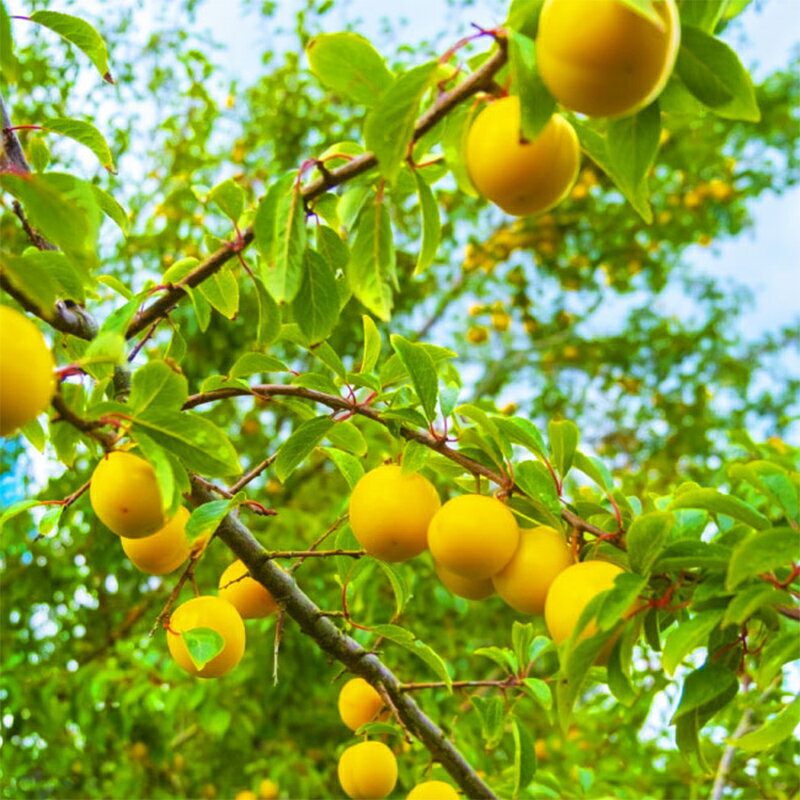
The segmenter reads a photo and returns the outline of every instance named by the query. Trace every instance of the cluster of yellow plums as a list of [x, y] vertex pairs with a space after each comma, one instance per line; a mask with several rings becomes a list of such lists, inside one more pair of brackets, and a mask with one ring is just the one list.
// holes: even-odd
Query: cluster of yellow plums
[[[592, 117], [616, 118], [634, 114], [652, 102], [664, 88], [674, 66], [679, 46], [680, 24], [675, 0], [655, 0], [653, 5], [660, 19], [659, 25], [620, 0], [545, 0], [541, 10], [536, 41], [536, 59], [541, 78], [553, 97], [566, 109]], [[579, 171], [580, 145], [574, 128], [562, 115], [553, 115], [535, 139], [528, 141], [521, 136], [521, 117], [519, 97], [510, 96], [494, 100], [479, 114], [471, 126], [466, 140], [466, 163], [472, 182], [478, 191], [509, 214], [520, 216], [538, 213], [557, 205], [569, 195]]]
[[[154, 470], [146, 460], [128, 451], [111, 451], [95, 467], [90, 486], [90, 500], [96, 516], [121, 539], [123, 550], [137, 568], [150, 575], [162, 575], [172, 572], [187, 560], [193, 548], [205, 546], [203, 540], [191, 544], [185, 531], [190, 512], [182, 506], [168, 521], [164, 518], [161, 495]], [[228, 566], [219, 577], [218, 594], [198, 596], [183, 603], [171, 614], [167, 630], [167, 644], [173, 660], [189, 674], [205, 678], [214, 678], [226, 674], [239, 663], [245, 648], [245, 620], [265, 617], [275, 612], [277, 605], [268, 590], [248, 575], [247, 567], [238, 559]], [[185, 640], [185, 634], [198, 630], [212, 630], [222, 638], [222, 647], [207, 663], [196, 663]]]
[[[338, 777], [343, 790], [352, 800], [368, 800], [385, 797], [393, 791], [397, 781], [398, 771], [396, 757], [387, 745], [376, 741], [365, 741], [349, 747], [342, 754], [338, 763]], [[353, 678], [342, 686], [338, 699], [338, 710], [343, 723], [354, 732], [367, 723], [388, 719], [388, 711], [384, 710], [384, 702], [379, 693], [363, 678]], [[407, 794], [407, 800], [458, 800], [459, 794], [449, 783], [433, 780], [419, 783]]]

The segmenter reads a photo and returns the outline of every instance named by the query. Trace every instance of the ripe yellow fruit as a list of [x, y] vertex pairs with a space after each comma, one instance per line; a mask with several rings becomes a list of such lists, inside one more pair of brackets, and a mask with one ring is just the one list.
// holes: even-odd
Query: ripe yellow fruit
[[[199, 596], [186, 601], [172, 613], [167, 631], [167, 642], [170, 653], [179, 666], [191, 675], [207, 678], [219, 677], [230, 671], [239, 663], [245, 648], [245, 628], [243, 620], [233, 605], [226, 600], [213, 596]], [[208, 628], [217, 632], [224, 640], [223, 649], [199, 670], [193, 662], [182, 634], [200, 628]]]
[[263, 779], [259, 785], [258, 795], [261, 800], [275, 800], [279, 794], [279, 786], [273, 781], [269, 779]]
[[[560, 644], [569, 638], [583, 610], [593, 598], [602, 592], [613, 588], [616, 576], [624, 572], [620, 567], [609, 562], [593, 560], [574, 564], [563, 571], [553, 580], [547, 595], [544, 612], [547, 629], [556, 644]], [[584, 628], [579, 640], [587, 639], [597, 632], [597, 625], [592, 621]]]
[[254, 619], [266, 617], [278, 610], [278, 605], [269, 591], [252, 577], [241, 577], [248, 573], [248, 567], [240, 560], [236, 560], [225, 569], [220, 577], [218, 585], [218, 595], [232, 604], [237, 610], [243, 619]]
[[149, 462], [129, 452], [113, 451], [105, 456], [98, 464], [92, 476], [90, 488], [90, 497], [92, 508], [100, 520], [117, 535], [129, 538], [142, 538], [152, 535], [164, 526], [165, 521], [162, 509], [162, 499], [154, 471]]
[[182, 506], [165, 526], [152, 535], [136, 539], [121, 537], [123, 550], [134, 565], [141, 571], [151, 575], [165, 575], [175, 570], [190, 556], [190, 546], [185, 530], [191, 512]]
[[509, 214], [520, 216], [539, 213], [555, 206], [568, 195], [578, 175], [580, 156], [578, 137], [573, 128], [562, 116], [554, 115], [535, 139], [529, 142], [522, 139], [520, 129], [520, 106], [518, 97], [506, 97], [494, 101], [483, 110], [474, 121], [467, 136], [466, 149], [466, 163], [471, 180], [479, 192]]
[[538, 65], [542, 79], [555, 98], [566, 108], [594, 117], [614, 117], [632, 114], [650, 104], [662, 91], [673, 69], [680, 41], [680, 22], [675, 0], [656, 0], [655, 8], [662, 22], [660, 26], [633, 10], [621, 0], [545, 0], [540, 17], [536, 43]]
[[338, 699], [338, 709], [340, 717], [346, 726], [354, 731], [363, 725], [376, 720], [385, 703], [377, 690], [362, 678], [358, 677], [350, 680], [342, 686]]
[[413, 787], [407, 796], [407, 800], [459, 800], [459, 795], [455, 788], [446, 782], [435, 780], [420, 783]]
[[400, 562], [418, 555], [427, 547], [427, 525], [442, 503], [435, 488], [426, 478], [416, 473], [404, 474], [399, 465], [385, 465], [369, 471], [357, 483], [350, 498], [349, 511], [350, 523], [355, 537], [370, 555], [388, 562]]
[[242, 790], [235, 795], [235, 800], [258, 800], [257, 795], [251, 790]]
[[33, 420], [47, 408], [55, 391], [54, 360], [41, 332], [26, 316], [7, 306], [0, 306], [0, 436], [7, 436]]
[[487, 341], [489, 337], [489, 330], [484, 326], [473, 325], [469, 328], [466, 334], [466, 340], [472, 344], [481, 344]]
[[383, 743], [374, 741], [365, 741], [347, 748], [342, 754], [338, 763], [338, 777], [343, 790], [353, 800], [378, 800], [390, 794], [396, 785], [398, 771], [396, 759], [391, 750]]
[[505, 567], [512, 557], [519, 543], [519, 529], [514, 515], [503, 503], [492, 497], [473, 494], [467, 494], [452, 499], [445, 503], [432, 519], [428, 531], [428, 543], [435, 561], [441, 567], [461, 577], [476, 580], [488, 579]]
[[519, 546], [507, 566], [492, 578], [495, 590], [507, 604], [519, 612], [530, 614], [540, 614], [544, 612], [546, 596], [551, 585], [557, 576], [574, 563], [574, 558], [571, 550], [562, 533], [548, 526], [541, 526], [531, 529], [521, 530]]
[[434, 562], [435, 569], [441, 581], [450, 592], [465, 599], [474, 600], [482, 600], [494, 593], [495, 589], [491, 579], [472, 579], [462, 577]]

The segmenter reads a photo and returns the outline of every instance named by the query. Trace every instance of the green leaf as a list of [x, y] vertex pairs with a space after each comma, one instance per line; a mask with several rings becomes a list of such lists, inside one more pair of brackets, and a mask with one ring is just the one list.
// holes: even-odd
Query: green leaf
[[381, 336], [372, 318], [367, 315], [362, 315], [362, 319], [364, 339], [363, 354], [361, 364], [359, 369], [359, 373], [371, 373], [374, 369], [380, 356], [381, 344]]
[[625, 5], [638, 14], [654, 23], [659, 29], [663, 29], [663, 21], [657, 10], [653, 0], [621, 0]]
[[111, 173], [116, 174], [113, 158], [111, 151], [104, 137], [99, 130], [89, 123], [80, 120], [63, 118], [57, 118], [43, 121], [41, 125], [47, 130], [57, 133], [72, 139], [88, 148], [98, 159], [103, 167]]
[[676, 72], [689, 90], [697, 99], [717, 115], [724, 118], [756, 122], [761, 118], [753, 86], [749, 76], [736, 54], [727, 44], [697, 28], [682, 24], [681, 44], [676, 64]]
[[175, 514], [181, 502], [181, 498], [179, 482], [176, 478], [173, 461], [164, 449], [147, 436], [140, 433], [134, 438], [141, 452], [141, 453], [154, 469], [159, 488], [165, 517], [170, 518]]
[[128, 216], [124, 209], [111, 194], [94, 184], [90, 184], [98, 205], [102, 212], [114, 222], [126, 237], [128, 235], [130, 227]]
[[347, 271], [350, 287], [355, 297], [370, 311], [383, 321], [389, 321], [392, 307], [392, 294], [389, 284], [396, 282], [396, 267], [392, 228], [388, 211], [384, 202], [376, 199], [366, 205], [359, 216]]
[[334, 463], [347, 482], [350, 489], [354, 489], [357, 483], [364, 474], [364, 467], [359, 459], [347, 452], [331, 447], [322, 447], [321, 449]]
[[210, 477], [226, 477], [238, 474], [242, 471], [236, 451], [225, 434], [216, 426], [205, 418], [186, 412], [179, 412], [159, 409], [151, 407], [145, 414], [134, 419], [133, 428], [134, 436], [139, 429], [181, 460], [188, 470]]
[[343, 381], [345, 381], [347, 372], [340, 357], [327, 342], [322, 342], [309, 348], [310, 353], [339, 377]]
[[327, 261], [314, 250], [308, 249], [305, 254], [302, 281], [298, 292], [293, 302], [292, 307], [295, 319], [302, 333], [313, 343], [323, 340], [331, 333], [339, 318], [339, 307], [336, 280], [333, 272]]
[[512, 797], [516, 798], [522, 789], [527, 787], [535, 775], [537, 766], [534, 740], [528, 729], [516, 715], [512, 715], [512, 731], [514, 742], [513, 782]]
[[636, 519], [631, 525], [626, 535], [626, 539], [630, 566], [635, 572], [645, 576], [649, 575], [651, 567], [659, 555], [671, 532], [674, 522], [674, 515], [668, 512], [652, 512]]
[[408, 440], [404, 447], [402, 455], [402, 474], [410, 474], [418, 472], [427, 462], [431, 453], [430, 448], [414, 440]]
[[35, 135], [30, 137], [28, 144], [28, 154], [30, 163], [34, 172], [44, 172], [50, 163], [51, 159], [51, 152], [44, 136], [39, 136]]
[[605, 137], [592, 127], [591, 123], [585, 122], [572, 118], [570, 121], [578, 134], [583, 149], [590, 157], [611, 179], [620, 190], [631, 205], [647, 224], [651, 224], [653, 220], [653, 213], [644, 184], [640, 183], [634, 187], [630, 186], [617, 171], [609, 158], [607, 146]]
[[608, 685], [611, 692], [618, 701], [624, 705], [631, 707], [635, 701], [637, 696], [622, 666], [622, 640], [620, 639], [614, 646], [609, 656], [607, 667], [607, 673]]
[[237, 223], [244, 209], [245, 195], [244, 189], [233, 179], [228, 179], [212, 188], [208, 195], [208, 201], [217, 205], [220, 209], [234, 224]]
[[219, 525], [234, 505], [231, 500], [217, 500], [202, 504], [194, 509], [186, 525], [186, 535], [190, 539], [200, 536], [213, 534]]
[[488, 658], [497, 664], [510, 675], [516, 675], [520, 667], [511, 649], [492, 646], [474, 649], [474, 654]]
[[37, 230], [48, 240], [70, 256], [74, 256], [81, 265], [93, 266], [96, 259], [95, 245], [101, 219], [101, 212], [91, 185], [71, 175], [60, 173], [51, 173], [23, 175], [4, 173], [0, 175], [0, 187], [9, 192], [23, 204], [30, 223]]
[[662, 653], [662, 665], [667, 674], [673, 675], [678, 666], [687, 655], [706, 642], [711, 632], [721, 620], [724, 614], [724, 609], [713, 609], [700, 613], [688, 621], [683, 621], [668, 634]]
[[472, 184], [466, 165], [464, 156], [466, 141], [474, 114], [467, 103], [458, 107], [445, 118], [442, 145], [447, 165], [450, 169], [459, 191], [470, 197], [478, 197], [478, 193]]
[[548, 434], [551, 453], [558, 474], [564, 479], [571, 467], [578, 444], [580, 435], [577, 427], [572, 421], [564, 420], [562, 421], [551, 421], [548, 425]]
[[487, 752], [493, 750], [500, 742], [504, 733], [505, 717], [505, 711], [503, 701], [500, 697], [495, 696], [489, 697], [482, 697], [474, 695], [470, 697], [470, 701], [480, 717], [482, 734]]
[[11, 27], [11, 21], [4, 3], [0, 0], [0, 73], [5, 81], [11, 84], [16, 84], [19, 65], [14, 50], [14, 44]]
[[214, 629], [201, 627], [182, 632], [182, 636], [188, 652], [193, 663], [198, 670], [202, 670], [207, 664], [223, 651], [225, 644], [224, 638]]
[[537, 65], [534, 39], [511, 30], [508, 38], [511, 75], [514, 89], [520, 100], [521, 128], [522, 136], [529, 141], [536, 139], [541, 133], [556, 110], [556, 102], [542, 80]]
[[378, 102], [368, 114], [364, 127], [364, 135], [366, 146], [377, 157], [380, 173], [389, 183], [394, 183], [407, 154], [408, 148], [412, 140], [415, 122], [421, 100], [430, 87], [438, 69], [438, 61], [434, 60], [415, 67], [399, 75], [383, 93]]
[[791, 736], [796, 728], [800, 723], [800, 698], [796, 698], [792, 703], [758, 729], [745, 734], [735, 739], [726, 739], [727, 743], [741, 749], [751, 752], [758, 752], [773, 747]]
[[115, 366], [122, 365], [126, 360], [126, 343], [125, 338], [120, 332], [106, 331], [98, 334], [88, 345], [83, 356], [78, 362], [88, 373], [98, 380], [111, 375]]
[[609, 121], [606, 133], [606, 143], [608, 158], [617, 177], [626, 187], [627, 193], [647, 192], [646, 185], [648, 173], [654, 163], [658, 152], [661, 129], [661, 117], [658, 103], [654, 102], [634, 115]]
[[378, 565], [390, 581], [395, 599], [395, 612], [398, 617], [401, 614], [410, 596], [410, 589], [408, 582], [398, 566], [386, 563], [382, 561], [377, 561]]
[[275, 462], [275, 475], [283, 483], [286, 479], [314, 449], [330, 430], [335, 423], [330, 417], [324, 416], [305, 421], [294, 431], [279, 449]]
[[258, 324], [256, 342], [256, 347], [263, 347], [272, 343], [279, 337], [281, 326], [281, 315], [279, 307], [266, 289], [261, 279], [257, 277], [254, 282], [258, 309]]
[[709, 34], [713, 34], [727, 7], [729, 0], [706, 0], [700, 3], [692, 1], [682, 0], [679, 3], [680, 16], [682, 25], [699, 29]]
[[532, 623], [522, 623], [518, 621], [514, 621], [512, 625], [512, 645], [517, 661], [521, 668], [525, 669], [530, 659], [530, 650], [535, 637], [535, 632]]
[[334, 275], [339, 271], [345, 271], [349, 260], [349, 249], [347, 245], [335, 230], [325, 225], [318, 225], [316, 232], [317, 249], [320, 255], [324, 258]]
[[730, 693], [731, 689], [738, 690], [738, 681], [736, 675], [724, 667], [713, 663], [708, 663], [686, 676], [680, 701], [671, 722], [703, 706], [707, 706], [722, 697], [727, 697]]
[[310, 41], [306, 49], [312, 71], [325, 86], [343, 94], [348, 98], [361, 105], [370, 106], [377, 103], [383, 93], [393, 83], [393, 77], [381, 56], [365, 38], [353, 33], [335, 33], [333, 34], [320, 34]]
[[768, 584], [764, 583], [759, 585], [751, 586], [741, 590], [731, 599], [726, 608], [722, 623], [722, 627], [729, 625], [741, 625], [761, 608], [783, 605], [791, 606], [792, 598], [787, 592], [783, 592]]
[[783, 509], [789, 519], [797, 520], [800, 515], [800, 505], [798, 501], [798, 490], [793, 483], [786, 470], [771, 461], [756, 460], [743, 464], [733, 464], [728, 471], [732, 478], [744, 480], [748, 482]]
[[230, 268], [223, 268], [212, 275], [200, 284], [195, 291], [201, 293], [211, 306], [228, 319], [234, 319], [239, 309], [239, 284]]
[[431, 422], [436, 419], [436, 407], [438, 395], [438, 376], [434, 362], [427, 350], [420, 343], [413, 343], [399, 335], [395, 334], [390, 337], [392, 347], [409, 374], [414, 389], [421, 403], [427, 419]]
[[13, 285], [26, 294], [40, 309], [49, 311], [54, 304], [62, 289], [56, 278], [49, 270], [46, 263], [31, 257], [40, 253], [32, 253], [21, 256], [0, 252], [0, 267], [3, 276], [7, 278]]
[[372, 625], [372, 632], [405, 648], [411, 652], [426, 663], [446, 686], [448, 691], [452, 692], [452, 680], [445, 663], [439, 655], [425, 643], [418, 639], [408, 630], [392, 624]]
[[705, 569], [723, 570], [727, 569], [731, 554], [731, 549], [718, 544], [699, 541], [692, 539], [679, 539], [667, 545], [658, 557], [652, 568], [652, 572], [661, 572], [685, 570], [698, 568]]
[[37, 499], [26, 499], [15, 502], [11, 505], [0, 514], [0, 531], [5, 523], [16, 516], [26, 511], [31, 508], [38, 506], [41, 502]]
[[541, 462], [528, 460], [516, 465], [514, 476], [516, 483], [530, 497], [543, 503], [552, 513], [559, 515], [561, 510], [561, 504], [553, 478], [548, 469]]
[[552, 693], [549, 685], [543, 680], [536, 678], [525, 678], [523, 681], [523, 688], [531, 697], [536, 702], [545, 710], [549, 711], [552, 707]]
[[497, 451], [497, 456], [502, 459], [504, 457], [510, 459], [512, 455], [511, 447], [509, 442], [501, 432], [496, 423], [495, 418], [490, 417], [484, 410], [473, 404], [463, 404], [455, 409], [455, 413], [473, 421], [477, 424], [482, 433], [486, 434], [495, 446]]
[[278, 359], [271, 356], [259, 353], [247, 353], [238, 358], [228, 374], [231, 379], [236, 379], [256, 374], [276, 372], [289, 372], [288, 366]]
[[746, 579], [782, 566], [788, 566], [793, 562], [800, 560], [800, 534], [795, 530], [788, 528], [776, 528], [751, 535], [734, 548], [728, 567], [726, 582], [726, 588], [733, 590]]
[[697, 488], [684, 491], [677, 495], [670, 504], [669, 509], [703, 509], [715, 514], [723, 514], [759, 530], [771, 527], [769, 520], [749, 504], [738, 498], [726, 495], [712, 488]]
[[542, 434], [536, 426], [527, 419], [515, 417], [510, 419], [498, 418], [494, 421], [508, 439], [514, 444], [518, 444], [544, 459], [547, 449]]
[[162, 410], [179, 410], [188, 397], [188, 384], [186, 378], [181, 374], [176, 373], [166, 362], [156, 360], [148, 363], [133, 373], [131, 388], [128, 404], [135, 415], [140, 416], [146, 413], [151, 408], [157, 411]]
[[104, 39], [90, 24], [79, 18], [60, 12], [41, 10], [30, 15], [30, 20], [52, 30], [77, 47], [87, 56], [98, 70], [105, 81], [109, 83], [115, 83], [109, 70], [107, 48]]
[[259, 205], [254, 221], [255, 243], [263, 261], [262, 274], [264, 282], [269, 292], [278, 303], [292, 302], [299, 289], [303, 273], [304, 254], [306, 243], [305, 210], [296, 172], [290, 171], [283, 175], [271, 185]]
[[438, 206], [432, 191], [420, 174], [416, 169], [413, 173], [416, 182], [420, 208], [422, 235], [422, 240], [414, 272], [415, 276], [424, 271], [435, 259], [441, 237], [441, 223]]
[[535, 39], [538, 27], [538, 23], [539, 17], [544, 0], [512, 0], [509, 8], [509, 12], [505, 27], [531, 38]]

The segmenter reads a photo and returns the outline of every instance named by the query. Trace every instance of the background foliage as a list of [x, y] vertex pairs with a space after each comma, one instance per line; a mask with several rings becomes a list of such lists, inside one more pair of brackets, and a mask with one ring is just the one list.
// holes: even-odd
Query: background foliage
[[[737, 749], [727, 780], [733, 797], [791, 797], [797, 790], [796, 743], [784, 732], [794, 713], [784, 665], [798, 657], [796, 622], [774, 611], [793, 598], [757, 577], [765, 571], [784, 583], [796, 547], [798, 450], [786, 441], [796, 420], [799, 383], [783, 366], [799, 339], [796, 325], [752, 337], [737, 321], [752, 298], [723, 275], [696, 275], [687, 256], [694, 245], [712, 246], [747, 232], [755, 199], [794, 187], [798, 179], [797, 61], [757, 85], [758, 123], [711, 115], [672, 88], [663, 100], [662, 146], [650, 175], [652, 222], [646, 223], [588, 157], [570, 200], [546, 215], [514, 222], [445, 178], [433, 186], [441, 212], [441, 241], [431, 267], [413, 274], [423, 234], [412, 171], [399, 175], [390, 207], [398, 277], [390, 323], [377, 322], [384, 342], [378, 369], [391, 370], [389, 333], [449, 349], [456, 360], [438, 363], [441, 400], [460, 385], [459, 401], [498, 415], [487, 423], [477, 410], [462, 419], [460, 448], [494, 470], [506, 440], [494, 432], [515, 414], [547, 431], [549, 420], [570, 419], [580, 428], [580, 450], [604, 464], [580, 460], [566, 477], [565, 494], [578, 514], [613, 532], [609, 488], [635, 546], [634, 519], [666, 548], [636, 556], [655, 601], [684, 574], [671, 602], [648, 613], [644, 642], [633, 650], [632, 675], [607, 689], [602, 671], [591, 672], [573, 718], [560, 729], [552, 706], [531, 692], [426, 692], [419, 701], [502, 797], [510, 794], [521, 751], [511, 712], [535, 743], [539, 769], [521, 796], [706, 797], [727, 741], [744, 717], [754, 728], [790, 709], [768, 749]], [[288, 620], [273, 667], [274, 619], [248, 623], [248, 650], [240, 668], [220, 681], [193, 681], [170, 662], [160, 637], [147, 634], [177, 578], [148, 579], [135, 570], [82, 498], [61, 516], [44, 505], [8, 519], [3, 531], [3, 792], [6, 797], [229, 797], [269, 776], [287, 797], [335, 796], [335, 755], [349, 739], [334, 709], [341, 671]], [[92, 314], [101, 321], [136, 294], [179, 279], [184, 258], [203, 258], [232, 236], [230, 203], [252, 209], [275, 180], [340, 141], [363, 142], [364, 107], [312, 75], [302, 49], [328, 26], [331, 3], [298, 5], [294, 28], [267, 42], [259, 75], [233, 76], [214, 42], [193, 30], [197, 2], [180, 3], [184, 25], [177, 27], [142, 3], [104, 4], [96, 17], [69, 1], [56, 7], [90, 20], [107, 39], [115, 85], [104, 85], [84, 54], [44, 27], [13, 20], [17, 64], [3, 64], [14, 125], [57, 119], [89, 120], [105, 136], [118, 173], [113, 174], [69, 138], [39, 131], [19, 132], [33, 169], [71, 173], [109, 192], [124, 207], [123, 218], [102, 222], [95, 256], [76, 233], [70, 257], [100, 280], [86, 292]], [[453, 597], [437, 582], [428, 555], [388, 571], [368, 559], [353, 566], [312, 558], [300, 573], [301, 586], [324, 608], [341, 609], [341, 580], [349, 579], [349, 614], [366, 625], [392, 622], [406, 627], [441, 655], [454, 679], [502, 679], [509, 653], [481, 648], [512, 648], [512, 623], [525, 620], [494, 597], [476, 604]], [[269, 549], [304, 549], [346, 512], [349, 487], [332, 456], [356, 471], [397, 455], [403, 444], [391, 430], [355, 417], [319, 449], [313, 441], [297, 470], [269, 470], [249, 486], [249, 496], [280, 511], [277, 517], [244, 519]], [[216, 388], [242, 355], [254, 351], [262, 296], [236, 265], [173, 311], [135, 358], [133, 369], [165, 359], [179, 365], [191, 393]], [[66, 497], [87, 479], [100, 451], [91, 439], [62, 423], [25, 432], [50, 458], [45, 472], [22, 437], [3, 441], [5, 505], [35, 492], [49, 499]], [[305, 348], [295, 329], [270, 330], [269, 314], [261, 315], [260, 349], [301, 375], [294, 385], [340, 394], [339, 360], [352, 372], [364, 361], [363, 306], [352, 299], [322, 327], [328, 347]], [[274, 453], [301, 421], [325, 412], [293, 399], [244, 397], [198, 409], [229, 437], [245, 470]], [[669, 724], [686, 678], [703, 664], [702, 647], [720, 685], [736, 672], [744, 690], [726, 699], [695, 747], [689, 730]], [[375, 44], [394, 70], [408, 70], [442, 53], [463, 32], [455, 27], [412, 50], [388, 30]], [[108, 388], [127, 318], [108, 326], [90, 375]], [[434, 680], [430, 667], [402, 648], [384, 641], [381, 655], [404, 680]], [[407, 789], [429, 768], [425, 748], [405, 745], [396, 731], [388, 740], [400, 750], [400, 785]], [[29, 244], [5, 194], [0, 229], [4, 254], [23, 254]], [[437, 477], [442, 493], [475, 483], [437, 457], [407, 451]], [[210, 592], [231, 554], [217, 541], [198, 565], [197, 583]], [[417, 407], [424, 396], [395, 360], [396, 382], [386, 396], [396, 407]], [[103, 399], [84, 378], [63, 384], [63, 395], [77, 412]], [[337, 213], [350, 228], [373, 178], [344, 189]], [[557, 657], [535, 638], [531, 676], [555, 685]], [[86, 357], [86, 342], [58, 334], [53, 340], [61, 365]], [[244, 380], [290, 383], [290, 376], [259, 362]], [[276, 4], [248, 4], [271, 30]], [[704, 724], [717, 709], [707, 704], [683, 711]], [[207, 476], [231, 474], [228, 464], [193, 466]], [[469, 21], [470, 3], [451, 2], [453, 19]], [[774, 560], [749, 562], [766, 549]], [[351, 541], [341, 525], [337, 545]], [[256, 269], [253, 247], [243, 257]], [[355, 630], [364, 645], [375, 638]]]

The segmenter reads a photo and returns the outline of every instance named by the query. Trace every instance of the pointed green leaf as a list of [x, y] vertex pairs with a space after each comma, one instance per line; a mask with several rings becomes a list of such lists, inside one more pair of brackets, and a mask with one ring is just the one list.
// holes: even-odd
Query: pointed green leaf
[[339, 319], [339, 308], [336, 281], [333, 271], [326, 260], [313, 250], [307, 248], [304, 260], [302, 282], [292, 305], [294, 316], [299, 328], [311, 343], [319, 342], [329, 335]]
[[237, 315], [239, 308], [239, 284], [230, 268], [223, 268], [202, 282], [195, 291], [200, 292], [212, 307], [228, 319], [232, 319]]
[[539, 73], [536, 60], [536, 49], [533, 39], [512, 30], [509, 34], [509, 56], [512, 80], [515, 92], [520, 98], [521, 135], [530, 142], [538, 137], [556, 110], [556, 101], [544, 84]]
[[751, 752], [758, 752], [773, 747], [791, 736], [800, 723], [800, 698], [796, 698], [793, 702], [774, 717], [770, 719], [762, 726], [735, 739], [727, 739], [728, 743], [738, 748]]
[[637, 573], [647, 576], [652, 566], [670, 535], [674, 522], [674, 515], [668, 512], [652, 512], [636, 519], [631, 525], [626, 535], [630, 567]]
[[452, 691], [452, 680], [445, 663], [439, 655], [425, 643], [415, 637], [410, 631], [393, 624], [383, 624], [370, 627], [372, 632], [397, 644], [407, 649], [426, 663], [442, 681], [447, 685], [448, 691]]
[[726, 582], [726, 588], [733, 590], [746, 579], [782, 566], [788, 566], [794, 562], [800, 561], [800, 533], [790, 528], [776, 528], [752, 534], [734, 548], [728, 567]]
[[347, 482], [351, 490], [353, 489], [364, 473], [364, 467], [359, 459], [347, 452], [331, 447], [322, 447], [321, 449], [334, 463]]
[[98, 70], [105, 81], [109, 83], [115, 83], [109, 70], [107, 48], [104, 39], [90, 24], [79, 18], [60, 12], [41, 10], [29, 15], [32, 21], [52, 30], [77, 47], [87, 56]]
[[93, 183], [91, 187], [101, 211], [115, 223], [119, 227], [123, 234], [127, 236], [130, 228], [130, 223], [127, 214], [124, 209], [116, 200], [112, 195]]
[[104, 137], [99, 130], [89, 123], [80, 120], [63, 118], [44, 120], [41, 124], [47, 130], [55, 132], [72, 139], [88, 148], [98, 159], [103, 167], [110, 172], [116, 174], [113, 158], [109, 147]]
[[512, 732], [514, 741], [513, 781], [512, 797], [516, 798], [522, 790], [526, 788], [535, 775], [537, 766], [534, 740], [528, 729], [515, 714], [513, 720]]
[[562, 478], [566, 476], [572, 465], [574, 455], [578, 445], [580, 433], [577, 427], [572, 421], [564, 420], [562, 421], [551, 421], [548, 425], [548, 435], [550, 443], [550, 449], [556, 470]]
[[715, 514], [722, 514], [733, 518], [759, 530], [771, 527], [769, 520], [749, 504], [738, 498], [726, 495], [714, 489], [708, 488], [697, 488], [684, 491], [677, 495], [670, 504], [669, 509], [703, 509]]
[[263, 347], [272, 343], [279, 337], [281, 326], [281, 312], [274, 299], [266, 289], [261, 279], [257, 277], [254, 282], [258, 309], [258, 322], [256, 342], [256, 347]]
[[391, 344], [396, 354], [407, 370], [416, 393], [421, 403], [427, 419], [432, 422], [436, 417], [436, 408], [438, 393], [438, 377], [435, 365], [432, 358], [422, 345], [413, 343], [401, 336], [395, 334], [390, 337]]
[[736, 54], [727, 44], [697, 28], [683, 24], [681, 44], [676, 64], [676, 72], [689, 90], [698, 100], [716, 114], [724, 118], [756, 122], [761, 118], [752, 82]]
[[312, 39], [306, 49], [312, 71], [325, 86], [343, 94], [348, 98], [362, 105], [370, 106], [377, 103], [384, 91], [392, 84], [393, 78], [382, 57], [364, 37], [353, 33], [335, 33], [333, 34], [321, 34]]
[[561, 504], [553, 478], [548, 469], [541, 462], [527, 460], [515, 466], [515, 481], [519, 486], [529, 497], [542, 503], [554, 514], [559, 515], [561, 510]]
[[245, 377], [255, 374], [275, 372], [289, 372], [288, 366], [278, 359], [271, 356], [259, 353], [247, 353], [239, 357], [227, 375], [233, 379]]
[[305, 210], [296, 172], [290, 170], [273, 183], [260, 203], [254, 221], [255, 242], [262, 259], [262, 275], [267, 288], [277, 303], [287, 303], [292, 301], [298, 292], [303, 273], [303, 260], [306, 243]]
[[418, 193], [421, 217], [422, 240], [414, 272], [415, 276], [425, 270], [434, 260], [437, 252], [441, 236], [441, 223], [438, 206], [432, 191], [416, 169], [414, 173]]
[[275, 475], [283, 483], [286, 479], [305, 459], [328, 433], [335, 423], [330, 417], [318, 417], [304, 422], [295, 430], [279, 449], [275, 463]]
[[399, 75], [385, 91], [367, 117], [364, 128], [364, 135], [367, 148], [373, 152], [377, 158], [381, 175], [393, 184], [405, 159], [412, 139], [416, 118], [421, 100], [430, 87], [438, 69], [438, 61], [434, 60], [411, 69]]
[[392, 305], [392, 295], [390, 284], [396, 284], [395, 265], [395, 254], [392, 229], [388, 211], [383, 201], [374, 200], [365, 206], [359, 217], [347, 271], [350, 287], [355, 297], [370, 311], [383, 321], [389, 321]]
[[662, 664], [667, 674], [673, 675], [678, 666], [684, 658], [698, 647], [705, 645], [710, 634], [724, 616], [724, 609], [713, 609], [702, 612], [689, 620], [683, 621], [676, 627], [672, 629], [665, 642], [662, 654]]
[[245, 195], [244, 189], [233, 179], [229, 179], [212, 188], [208, 195], [208, 200], [218, 206], [223, 213], [234, 223], [237, 223], [244, 209]]
[[186, 526], [186, 535], [190, 540], [200, 536], [213, 534], [232, 508], [231, 500], [217, 500], [208, 502], [196, 507], [192, 512]]
[[647, 193], [646, 184], [648, 173], [655, 161], [658, 150], [661, 131], [661, 117], [658, 103], [654, 102], [636, 114], [609, 122], [606, 133], [606, 144], [609, 160], [618, 179], [624, 183], [628, 193], [636, 194], [640, 190]]
[[367, 315], [362, 315], [362, 319], [364, 338], [363, 354], [361, 364], [359, 369], [359, 373], [371, 373], [374, 369], [379, 357], [381, 348], [381, 336], [372, 318]]
[[156, 360], [148, 363], [133, 373], [131, 388], [128, 404], [135, 415], [143, 416], [149, 409], [164, 410], [179, 410], [188, 397], [188, 384], [186, 378], [181, 374], [176, 373], [166, 362]]
[[225, 644], [224, 638], [214, 629], [201, 627], [182, 632], [182, 636], [188, 652], [193, 663], [198, 670], [202, 670], [207, 664], [223, 651]]
[[724, 697], [728, 697], [728, 702], [732, 697], [729, 691], [738, 689], [738, 681], [736, 675], [724, 667], [714, 663], [708, 663], [686, 676], [684, 683], [681, 698], [677, 709], [672, 719], [672, 723], [684, 715]]

